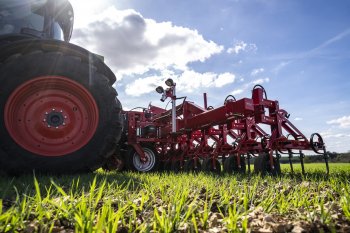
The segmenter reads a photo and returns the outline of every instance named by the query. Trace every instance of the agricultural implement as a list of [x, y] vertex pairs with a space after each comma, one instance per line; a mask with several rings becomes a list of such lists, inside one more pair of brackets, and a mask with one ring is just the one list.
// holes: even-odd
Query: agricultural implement
[[[218, 173], [224, 172], [231, 173], [246, 173], [246, 166], [251, 173], [251, 159], [254, 158], [254, 172], [277, 175], [281, 172], [279, 159], [283, 153], [288, 156], [292, 173], [293, 171], [292, 156], [299, 156], [303, 174], [305, 172], [303, 159], [305, 150], [311, 150], [318, 154], [322, 154], [326, 165], [327, 173], [329, 172], [327, 155], [325, 145], [321, 136], [317, 133], [312, 134], [309, 141], [290, 121], [288, 112], [280, 108], [278, 101], [268, 99], [264, 88], [260, 85], [254, 86], [251, 98], [236, 99], [231, 95], [227, 96], [222, 106], [215, 108], [207, 105], [207, 96], [204, 92], [204, 107], [199, 106], [183, 97], [179, 98], [176, 95], [176, 85], [171, 78], [165, 82], [168, 87], [165, 89], [160, 86], [155, 90], [162, 95], [161, 102], [170, 99], [172, 106], [171, 111], [151, 105], [138, 111], [136, 109], [124, 112], [124, 132], [118, 148], [119, 162], [125, 163], [126, 168], [143, 172], [153, 171], [157, 169], [176, 172], [181, 171], [204, 171]], [[182, 104], [176, 105], [176, 101], [182, 99]]]

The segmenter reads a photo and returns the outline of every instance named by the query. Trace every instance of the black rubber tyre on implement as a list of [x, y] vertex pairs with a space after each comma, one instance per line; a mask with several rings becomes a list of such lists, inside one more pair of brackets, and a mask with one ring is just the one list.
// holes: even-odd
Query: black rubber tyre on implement
[[235, 174], [239, 174], [237, 173], [244, 174], [246, 171], [246, 165], [244, 156], [241, 156], [240, 159], [240, 167], [241, 165], [240, 169], [237, 162], [237, 157], [235, 156], [229, 156], [227, 159], [226, 157], [223, 167], [224, 172], [230, 174], [234, 173]]
[[[203, 170], [204, 171], [209, 173], [220, 174], [221, 174], [221, 165], [218, 159], [212, 158], [207, 158], [205, 159], [204, 160], [202, 164]], [[214, 165], [213, 163], [215, 163], [215, 167]]]
[[33, 170], [46, 173], [68, 173], [92, 171], [100, 167], [114, 152], [122, 131], [121, 104], [116, 99], [117, 93], [112, 86], [115, 80], [115, 76], [103, 62], [85, 49], [64, 42], [48, 40], [26, 40], [12, 43], [1, 48], [0, 64], [0, 169], [13, 174], [29, 172]]
[[128, 151], [125, 160], [126, 158], [126, 165], [128, 170], [136, 171], [141, 172], [152, 172], [157, 170], [158, 169], [159, 161], [158, 155], [154, 149], [152, 145], [146, 145], [142, 146], [143, 149], [145, 153], [146, 158], [145, 162], [141, 161], [140, 155], [138, 154], [134, 148], [130, 147]]
[[[191, 158], [187, 160], [184, 165], [184, 171], [189, 172], [197, 173], [201, 171], [202, 171], [202, 165], [198, 158]], [[197, 161], [194, 160], [196, 159]], [[196, 165], [195, 163], [196, 161]]]
[[262, 176], [267, 175], [269, 175], [276, 176], [281, 174], [281, 170], [279, 161], [274, 157], [273, 159], [274, 165], [274, 169], [272, 169], [270, 165], [269, 154], [267, 153], [263, 154], [262, 154], [254, 158], [254, 173], [261, 174]]

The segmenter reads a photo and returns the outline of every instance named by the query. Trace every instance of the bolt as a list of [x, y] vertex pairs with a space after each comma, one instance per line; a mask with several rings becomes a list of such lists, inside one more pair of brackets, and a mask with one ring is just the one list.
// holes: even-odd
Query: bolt
[[53, 111], [55, 111], [54, 107], [52, 110]]
[[51, 128], [51, 125], [46, 126], [49, 128]]
[[46, 122], [46, 119], [43, 119], [44, 122]]
[[54, 128], [58, 129], [60, 127], [57, 126]]
[[48, 115], [48, 112], [45, 112], [45, 115]]
[[61, 114], [63, 111], [64, 110], [60, 110]]
[[65, 119], [67, 119], [67, 116], [64, 116]]
[[65, 126], [67, 124], [64, 123], [61, 125]]

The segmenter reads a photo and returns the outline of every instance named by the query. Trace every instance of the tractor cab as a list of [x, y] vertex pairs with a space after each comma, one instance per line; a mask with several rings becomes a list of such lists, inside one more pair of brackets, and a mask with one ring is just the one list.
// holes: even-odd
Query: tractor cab
[[29, 37], [45, 39], [52, 39], [69, 41], [71, 37], [73, 26], [74, 17], [72, 5], [66, 0], [1, 0], [0, 5], [0, 36], [16, 36], [21, 35]]

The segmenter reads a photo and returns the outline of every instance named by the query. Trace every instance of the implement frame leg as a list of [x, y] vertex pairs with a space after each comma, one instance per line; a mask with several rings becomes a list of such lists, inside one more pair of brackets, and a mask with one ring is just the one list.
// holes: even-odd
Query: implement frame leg
[[288, 153], [289, 157], [287, 158], [289, 158], [289, 162], [291, 171], [291, 174], [294, 174], [293, 163], [292, 162], [293, 152], [289, 149], [288, 148]]
[[302, 170], [302, 174], [305, 175], [304, 160], [305, 155], [303, 153], [301, 150], [299, 150], [300, 160]]

